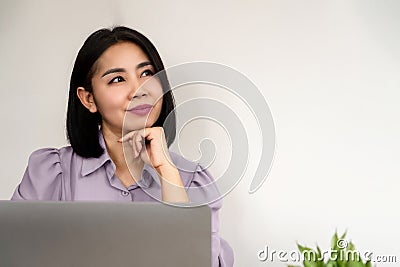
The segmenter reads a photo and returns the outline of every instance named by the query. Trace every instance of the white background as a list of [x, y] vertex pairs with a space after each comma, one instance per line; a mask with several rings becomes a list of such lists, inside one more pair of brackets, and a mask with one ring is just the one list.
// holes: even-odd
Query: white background
[[[121, 24], [137, 29], [151, 39], [158, 49], [166, 66], [198, 60], [217, 62], [233, 67], [249, 77], [258, 87], [267, 100], [275, 121], [277, 143], [274, 162], [267, 180], [257, 192], [251, 195], [247, 192], [258, 161], [257, 134], [249, 125], [251, 152], [249, 169], [240, 184], [225, 198], [220, 220], [221, 234], [235, 250], [235, 266], [286, 266], [278, 262], [259, 262], [256, 253], [267, 245], [269, 249], [290, 251], [296, 249], [296, 241], [313, 247], [317, 243], [326, 250], [336, 228], [340, 233], [348, 228], [348, 234], [360, 251], [369, 250], [382, 255], [396, 255], [399, 262], [400, 216], [399, 208], [400, 116], [400, 1], [394, 1], [143, 1], [9, 1], [0, 2], [0, 118], [2, 130], [0, 157], [2, 176], [0, 182], [0, 199], [9, 199], [22, 177], [30, 153], [41, 147], [58, 147], [66, 145], [65, 122], [69, 78], [76, 54], [88, 35], [99, 28]], [[225, 166], [216, 164], [211, 168], [214, 173], [220, 172]], [[395, 266], [398, 264], [378, 264], [378, 266]], [[182, 144], [187, 147], [194, 144]]]

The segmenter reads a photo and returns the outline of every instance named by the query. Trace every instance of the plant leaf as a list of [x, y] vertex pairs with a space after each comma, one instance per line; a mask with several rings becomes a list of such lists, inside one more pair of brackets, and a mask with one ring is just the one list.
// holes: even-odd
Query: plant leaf
[[365, 265], [361, 262], [355, 262], [357, 261], [351, 262], [352, 261], [348, 262], [347, 261], [346, 267], [365, 267]]
[[331, 249], [334, 250], [338, 250], [337, 244], [338, 240], [338, 236], [336, 230], [335, 233], [333, 237], [332, 236], [331, 245]]
[[345, 239], [347, 232], [347, 228], [340, 238], [341, 239]]
[[349, 242], [347, 248], [349, 250], [354, 251], [355, 249], [355, 247], [353, 243], [351, 242]]

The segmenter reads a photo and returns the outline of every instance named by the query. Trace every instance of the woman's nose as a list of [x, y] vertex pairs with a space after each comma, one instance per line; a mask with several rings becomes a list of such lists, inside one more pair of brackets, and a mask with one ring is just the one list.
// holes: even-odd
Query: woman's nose
[[147, 93], [142, 91], [140, 92], [139, 93], [139, 89], [138, 92], [136, 92], [132, 98], [135, 99], [135, 98], [139, 98], [147, 96]]
[[145, 86], [141, 86], [138, 84], [134, 86], [130, 94], [129, 98], [132, 99], [143, 97], [147, 96], [148, 94], [147, 90], [143, 87]]

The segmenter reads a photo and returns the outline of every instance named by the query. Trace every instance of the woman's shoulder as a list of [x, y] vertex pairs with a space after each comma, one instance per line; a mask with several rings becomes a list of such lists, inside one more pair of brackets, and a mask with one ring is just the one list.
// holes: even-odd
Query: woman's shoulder
[[13, 200], [61, 200], [61, 181], [63, 176], [61, 158], [72, 153], [70, 147], [63, 147], [61, 148], [41, 148], [34, 151], [30, 154], [27, 166], [22, 180], [15, 191], [12, 197]]
[[171, 160], [179, 170], [186, 172], [192, 173], [196, 171], [199, 167], [199, 164], [196, 162], [189, 160], [182, 156], [174, 152], [170, 151]]
[[34, 151], [30, 154], [28, 164], [32, 163], [36, 166], [41, 165], [48, 163], [61, 162], [61, 160], [65, 158], [69, 158], [74, 154], [75, 154], [71, 146], [63, 146], [65, 147], [57, 148], [48, 147], [46, 148], [40, 148]]
[[170, 151], [171, 158], [181, 175], [182, 179], [189, 179], [191, 180], [187, 183], [191, 183], [195, 182], [200, 184], [207, 184], [211, 182], [213, 182], [213, 178], [210, 172], [201, 164], [197, 162], [189, 160], [182, 156], [176, 153]]
[[27, 174], [32, 176], [32, 178], [36, 177], [39, 178], [43, 176], [50, 177], [54, 177], [58, 175], [63, 173], [63, 169], [66, 169], [73, 162], [73, 158], [77, 156], [74, 152], [71, 146], [66, 146], [59, 148], [50, 147], [44, 148], [40, 148], [32, 152], [29, 157], [27, 167]]

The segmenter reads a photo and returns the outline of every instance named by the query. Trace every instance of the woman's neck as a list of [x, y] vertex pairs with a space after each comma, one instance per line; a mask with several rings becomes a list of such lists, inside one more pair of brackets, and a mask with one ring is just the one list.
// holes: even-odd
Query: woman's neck
[[109, 155], [111, 159], [114, 163], [116, 167], [115, 175], [120, 179], [123, 184], [127, 187], [131, 185], [140, 180], [142, 171], [144, 164], [140, 157], [137, 158], [133, 158], [133, 151], [131, 151], [127, 144], [123, 144], [117, 141], [121, 136], [121, 131], [117, 132], [113, 131], [109, 128], [103, 125], [101, 130], [102, 130], [106, 148]]

